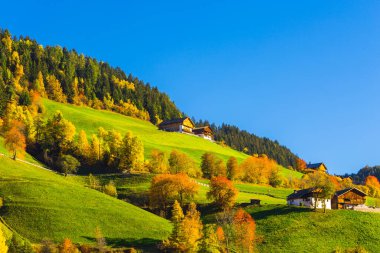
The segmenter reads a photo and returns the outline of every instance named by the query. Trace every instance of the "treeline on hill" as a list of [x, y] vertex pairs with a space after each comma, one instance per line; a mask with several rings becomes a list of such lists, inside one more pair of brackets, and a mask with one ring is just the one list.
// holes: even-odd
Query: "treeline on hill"
[[0, 116], [3, 115], [6, 105], [9, 101], [18, 97], [21, 104], [26, 105], [30, 104], [29, 92], [33, 90], [39, 92], [41, 96], [60, 102], [66, 102], [81, 105], [87, 105], [99, 109], [113, 110], [127, 115], [149, 120], [153, 123], [157, 123], [162, 120], [180, 117], [181, 113], [167, 95], [159, 91], [156, 87], [152, 87], [130, 74], [128, 76], [119, 68], [113, 68], [107, 63], [79, 54], [74, 50], [70, 50], [57, 46], [48, 46], [44, 47], [28, 37], [12, 38], [10, 33], [6, 30], [0, 30]]
[[216, 141], [224, 143], [233, 148], [248, 154], [266, 154], [270, 158], [275, 160], [279, 164], [285, 167], [289, 168], [291, 167], [296, 170], [301, 171], [302, 168], [299, 165], [299, 157], [291, 152], [288, 148], [284, 146], [279, 144], [278, 141], [273, 141], [267, 138], [261, 138], [244, 130], [241, 130], [236, 126], [225, 124], [224, 123], [220, 126], [213, 124], [215, 123], [211, 124], [207, 121], [198, 120], [200, 121], [193, 120], [197, 126], [210, 125], [214, 132], [214, 138]]
[[[115, 111], [122, 114], [150, 121], [155, 124], [159, 123], [164, 120], [180, 117], [183, 115], [166, 94], [159, 91], [156, 87], [152, 87], [130, 74], [128, 76], [119, 68], [114, 68], [105, 63], [59, 46], [48, 46], [44, 47], [28, 37], [12, 38], [8, 30], [0, 30], [0, 117], [4, 116], [8, 104], [13, 101], [22, 106], [30, 106], [35, 92], [39, 95], [59, 102], [90, 106], [96, 109], [103, 109]], [[297, 156], [276, 141], [272, 141], [266, 138], [261, 138], [242, 130], [237, 127], [224, 124], [218, 128], [213, 123], [212, 127], [215, 132], [215, 139], [248, 154], [266, 154], [280, 164], [298, 170]], [[206, 123], [200, 120], [199, 125]]]
[[369, 166], [365, 166], [365, 167], [361, 169], [356, 173], [350, 174], [346, 174], [342, 177], [350, 177], [353, 181], [354, 182], [360, 184], [365, 183], [367, 177], [370, 176], [375, 176], [379, 181], [380, 179], [380, 166], [372, 166], [374, 167]]

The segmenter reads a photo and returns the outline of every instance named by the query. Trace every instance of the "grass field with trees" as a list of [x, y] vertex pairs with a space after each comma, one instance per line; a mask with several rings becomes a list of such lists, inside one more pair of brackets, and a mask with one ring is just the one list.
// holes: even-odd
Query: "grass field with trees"
[[[88, 243], [94, 243], [95, 229], [99, 226], [109, 245], [151, 245], [167, 237], [171, 230], [171, 224], [166, 220], [130, 204], [84, 186], [71, 178], [67, 177], [4, 157], [0, 157], [1, 168], [0, 173], [0, 189], [1, 195], [4, 199], [4, 206], [1, 212], [2, 216], [9, 225], [19, 233], [33, 242], [38, 243], [44, 238], [48, 238], [58, 243], [68, 237], [75, 242]], [[140, 229], [143, 223], [145, 229]]]

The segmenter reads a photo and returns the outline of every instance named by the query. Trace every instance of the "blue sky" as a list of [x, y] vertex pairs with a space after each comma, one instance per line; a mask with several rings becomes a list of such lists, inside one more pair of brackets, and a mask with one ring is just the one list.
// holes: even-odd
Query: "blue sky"
[[366, 165], [380, 164], [380, 112], [379, 108], [380, 84], [380, 1], [373, 0], [363, 1], [344, 0], [328, 1], [218, 1], [100, 1], [16, 1], [3, 2], [0, 18], [0, 27], [9, 29], [13, 35], [28, 35], [44, 45], [61, 45], [120, 67], [128, 73], [132, 73], [169, 94], [182, 111], [199, 119], [207, 119], [213, 122], [234, 124], [258, 135], [275, 139], [309, 162], [325, 162], [331, 173], [354, 172]]

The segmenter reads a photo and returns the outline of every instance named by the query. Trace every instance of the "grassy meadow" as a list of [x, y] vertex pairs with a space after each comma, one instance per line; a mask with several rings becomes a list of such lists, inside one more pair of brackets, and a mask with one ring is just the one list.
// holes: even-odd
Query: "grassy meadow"
[[[62, 112], [65, 118], [71, 121], [76, 127], [77, 133], [81, 130], [85, 130], [89, 139], [92, 134], [96, 134], [99, 127], [102, 127], [108, 130], [114, 129], [123, 134], [129, 131], [134, 135], [139, 137], [144, 143], [145, 157], [148, 160], [152, 149], [158, 149], [168, 153], [175, 149], [184, 152], [197, 162], [199, 166], [201, 156], [206, 152], [212, 152], [225, 161], [232, 156], [236, 157], [240, 163], [249, 156], [248, 155], [203, 139], [199, 137], [185, 134], [161, 131], [155, 126], [149, 122], [131, 117], [108, 111], [101, 110], [97, 110], [87, 107], [81, 107], [69, 104], [64, 104], [45, 99], [43, 101], [49, 115], [58, 110]], [[296, 171], [289, 170], [285, 168], [281, 167], [281, 173], [285, 176], [290, 176], [299, 178], [303, 175]]]
[[360, 246], [364, 248], [369, 252], [380, 252], [380, 214], [370, 213], [366, 213], [348, 210], [327, 210], [326, 214], [320, 211], [314, 212], [307, 208], [291, 207], [280, 205], [268, 205], [266, 206], [245, 209], [252, 215], [256, 222], [258, 241], [257, 245], [259, 252], [332, 252], [339, 249], [351, 249]]
[[[100, 192], [85, 187], [80, 183], [70, 178], [26, 164], [12, 160], [6, 157], [0, 157], [0, 193], [4, 200], [4, 206], [1, 210], [1, 215], [7, 223], [21, 235], [34, 242], [39, 242], [44, 238], [48, 238], [58, 243], [68, 236], [73, 242], [94, 243], [94, 232], [97, 226], [101, 229], [109, 245], [129, 245], [136, 246], [153, 244], [167, 237], [171, 230], [171, 224], [166, 220], [123, 201], [108, 196]], [[145, 229], [140, 229], [143, 223]]]

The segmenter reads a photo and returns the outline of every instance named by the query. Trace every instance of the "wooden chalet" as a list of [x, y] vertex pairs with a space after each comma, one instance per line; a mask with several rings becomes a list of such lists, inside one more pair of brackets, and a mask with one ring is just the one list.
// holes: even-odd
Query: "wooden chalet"
[[321, 191], [321, 189], [315, 188], [309, 188], [307, 189], [295, 190], [293, 193], [288, 196], [287, 197], [287, 204], [290, 205], [299, 206], [303, 206], [312, 208], [316, 205], [315, 204], [317, 200], [317, 208], [323, 208], [325, 202], [326, 208], [327, 209], [331, 209], [331, 200], [329, 199], [323, 199], [325, 200], [320, 199], [316, 199], [317, 194]]
[[166, 121], [163, 122], [158, 125], [159, 129], [162, 130], [172, 132], [178, 132], [183, 133], [181, 132], [189, 133], [193, 133], [193, 131], [192, 131], [195, 126], [195, 125], [192, 120], [188, 117], [183, 117], [185, 118], [179, 118]]
[[202, 127], [194, 128], [193, 131], [194, 134], [205, 139], [212, 140], [213, 140], [213, 133], [212, 129], [208, 126], [204, 126]]
[[307, 170], [311, 172], [314, 171], [318, 171], [327, 172], [327, 168], [324, 163], [315, 163], [313, 164], [309, 163], [308, 165], [307, 163], [306, 170]]
[[347, 188], [336, 192], [332, 199], [332, 209], [352, 209], [357, 206], [360, 205], [364, 205], [366, 201], [366, 196], [368, 195], [361, 191], [356, 188]]

